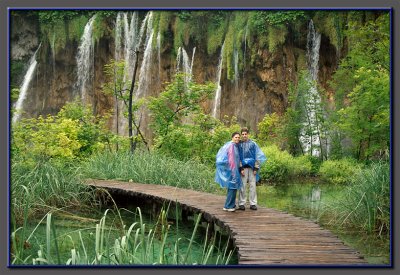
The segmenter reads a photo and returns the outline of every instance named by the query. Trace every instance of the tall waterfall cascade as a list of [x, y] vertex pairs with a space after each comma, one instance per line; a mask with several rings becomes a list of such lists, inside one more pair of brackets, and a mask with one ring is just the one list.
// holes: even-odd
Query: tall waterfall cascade
[[15, 104], [15, 111], [12, 120], [13, 124], [14, 123], [20, 119], [23, 108], [28, 92], [29, 85], [32, 79], [37, 66], [37, 62], [36, 57], [37, 53], [41, 46], [41, 42], [37, 49], [31, 58], [30, 61], [28, 69], [25, 75], [21, 86], [20, 87], [20, 91], [18, 99], [16, 103]]
[[213, 104], [212, 115], [215, 118], [219, 118], [220, 114], [221, 92], [222, 89], [221, 84], [221, 77], [223, 61], [223, 57], [225, 44], [225, 40], [222, 46], [217, 69], [217, 75], [216, 79], [217, 87]]
[[238, 92], [239, 78], [239, 69], [238, 65], [239, 61], [239, 52], [236, 48], [234, 51], [234, 78], [235, 88], [235, 92]]
[[312, 20], [311, 19], [308, 26], [307, 43], [307, 57], [308, 73], [307, 80], [309, 89], [305, 94], [305, 118], [303, 118], [303, 126], [300, 133], [300, 140], [304, 152], [313, 156], [320, 157], [323, 150], [327, 149], [324, 130], [321, 125], [324, 114], [321, 104], [321, 98], [318, 92], [317, 88], [319, 61], [319, 52], [321, 39], [321, 35], [316, 31]]
[[85, 26], [78, 50], [78, 53], [76, 58], [77, 66], [77, 78], [78, 76], [77, 85], [78, 90], [80, 93], [81, 99], [83, 103], [89, 104], [91, 103], [90, 94], [93, 88], [94, 70], [94, 45], [92, 37], [93, 25], [96, 15], [94, 15], [88, 22]]
[[151, 75], [150, 68], [152, 64], [152, 57], [153, 53], [152, 42], [154, 34], [154, 31], [152, 27], [152, 23], [153, 19], [152, 12], [148, 12], [146, 16], [141, 27], [139, 38], [139, 44], [143, 39], [145, 27], [146, 31], [145, 37], [143, 58], [140, 69], [138, 85], [135, 94], [135, 99], [137, 99], [146, 96], [148, 91], [148, 87], [151, 83]]
[[[114, 60], [119, 61], [124, 60], [125, 65], [124, 68], [124, 82], [126, 83], [132, 80], [134, 66], [134, 61], [136, 57], [136, 50], [138, 46], [139, 40], [138, 23], [139, 19], [138, 12], [118, 12], [115, 25], [115, 43]], [[127, 135], [128, 131], [128, 123], [127, 118], [123, 114], [128, 110], [122, 100], [117, 100], [114, 104], [114, 111], [113, 126], [116, 133], [119, 134]], [[129, 89], [129, 87], [124, 87], [125, 89]]]
[[183, 47], [179, 47], [176, 62], [176, 73], [180, 73], [180, 72], [185, 74], [185, 84], [188, 85], [192, 78], [192, 72], [194, 59], [196, 48], [194, 46], [191, 61], [186, 51]]

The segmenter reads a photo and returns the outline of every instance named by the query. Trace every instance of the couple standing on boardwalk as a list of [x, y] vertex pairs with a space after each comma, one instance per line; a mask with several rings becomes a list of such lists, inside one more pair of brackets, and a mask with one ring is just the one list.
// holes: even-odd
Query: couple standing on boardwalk
[[216, 170], [215, 181], [220, 184], [221, 187], [227, 188], [227, 196], [223, 210], [231, 212], [236, 211], [236, 198], [237, 190], [239, 190], [238, 206], [238, 210], [245, 210], [245, 206], [247, 199], [247, 186], [249, 186], [249, 197], [250, 209], [257, 210], [257, 202], [256, 183], [259, 179], [258, 171], [262, 163], [266, 161], [266, 157], [257, 144], [248, 137], [249, 131], [247, 128], [242, 128], [240, 133], [235, 131], [232, 135], [232, 140], [224, 144], [219, 150], [216, 157]]

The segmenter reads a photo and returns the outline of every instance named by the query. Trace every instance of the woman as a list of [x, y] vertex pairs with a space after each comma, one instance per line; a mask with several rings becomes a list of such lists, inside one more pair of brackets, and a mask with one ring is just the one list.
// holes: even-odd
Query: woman
[[239, 132], [234, 132], [232, 135], [232, 140], [224, 144], [219, 150], [216, 157], [216, 170], [215, 181], [220, 184], [220, 186], [227, 189], [227, 195], [225, 204], [223, 210], [231, 212], [235, 211], [235, 202], [237, 190], [241, 189], [242, 182], [240, 172], [240, 162], [239, 157], [238, 146], [237, 146], [240, 141], [240, 136]]

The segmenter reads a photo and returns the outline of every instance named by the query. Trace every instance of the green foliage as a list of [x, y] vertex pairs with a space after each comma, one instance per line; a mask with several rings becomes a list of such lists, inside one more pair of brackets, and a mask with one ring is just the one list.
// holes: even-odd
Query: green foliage
[[390, 67], [390, 56], [389, 52], [390, 46], [390, 21], [389, 14], [383, 14], [374, 21], [371, 20], [364, 25], [360, 24], [360, 20], [349, 19], [348, 26], [350, 27], [344, 32], [349, 42], [349, 51], [346, 57], [341, 60], [340, 65], [338, 69], [333, 76], [333, 80], [329, 83], [335, 90], [335, 102], [338, 109], [343, 107], [347, 96], [354, 88], [357, 84], [354, 77], [356, 70], [362, 67], [369, 69], [375, 69], [378, 67], [388, 71]]
[[349, 104], [338, 112], [339, 116], [338, 127], [352, 138], [355, 148], [354, 148], [356, 156], [361, 159], [368, 159], [374, 156], [379, 156], [389, 148], [390, 135], [390, 88], [389, 73], [379, 68], [372, 70], [364, 68], [359, 68], [354, 76], [357, 84], [348, 96]]
[[250, 11], [249, 14], [249, 26], [251, 31], [255, 33], [257, 33], [261, 36], [266, 36], [268, 33], [268, 25], [267, 16], [270, 11]]
[[240, 125], [238, 125], [235, 118], [232, 119], [223, 123], [208, 115], [202, 113], [198, 113], [192, 117], [193, 124], [191, 123], [180, 125], [175, 124], [170, 127], [167, 135], [163, 140], [163, 146], [157, 149], [156, 151], [180, 160], [195, 160], [214, 168], [215, 162], [215, 156], [219, 149], [223, 144], [231, 139], [231, 134], [236, 131], [240, 131]]
[[260, 142], [260, 145], [270, 145], [275, 144], [279, 146], [283, 145], [282, 144], [282, 138], [281, 134], [282, 124], [282, 117], [276, 113], [271, 113], [273, 114], [266, 114], [261, 122], [259, 122], [258, 127], [258, 134], [257, 136]]
[[94, 12], [95, 11], [85, 10], [39, 10], [38, 13], [39, 21], [41, 24], [45, 24], [50, 25], [56, 23], [54, 22], [65, 21], [70, 20], [83, 15], [91, 16]]
[[113, 15], [115, 15], [113, 13], [107, 14], [109, 13], [96, 13], [96, 17], [93, 23], [92, 38], [97, 44], [101, 38], [107, 36], [111, 36], [112, 33], [114, 33], [114, 29], [113, 29], [111, 24], [107, 21], [108, 16]]
[[103, 71], [106, 77], [107, 81], [103, 85], [103, 92], [108, 95], [112, 95], [117, 97], [117, 98], [122, 100], [127, 101], [129, 96], [128, 92], [131, 85], [131, 80], [126, 80], [127, 74], [125, 71], [126, 62], [123, 60], [118, 61], [111, 59], [109, 64], [104, 65]]
[[213, 92], [215, 91], [215, 83], [200, 84], [196, 84], [193, 82], [185, 83], [185, 74], [177, 74], [172, 83], [169, 83], [163, 92], [157, 97], [151, 97], [149, 100], [148, 107], [152, 114], [152, 121], [151, 125], [156, 135], [156, 147], [161, 147], [167, 137], [170, 128], [174, 125], [180, 125], [183, 118], [187, 117], [192, 113], [200, 111], [200, 103], [211, 97]]
[[45, 10], [37, 12], [41, 31], [44, 41], [48, 41], [53, 51], [56, 53], [60, 50], [65, 48], [68, 42], [75, 41], [79, 41], [83, 33], [85, 25], [92, 16], [96, 14], [96, 18], [93, 24], [93, 39], [97, 42], [105, 35], [112, 33], [108, 20], [110, 17], [115, 15], [115, 11], [75, 10]]
[[13, 125], [12, 138], [12, 157], [13, 161], [21, 162], [28, 167], [33, 168], [37, 162], [50, 160], [54, 161], [67, 162], [90, 155], [94, 151], [104, 147], [109, 135], [105, 127], [106, 116], [101, 119], [94, 117], [88, 107], [84, 107], [79, 103], [67, 103], [56, 116], [49, 115], [46, 117], [39, 116], [38, 118], [24, 119]]
[[217, 50], [219, 48], [223, 45], [224, 40], [226, 36], [227, 27], [229, 22], [227, 18], [223, 16], [223, 13], [213, 12], [215, 13], [210, 14], [209, 16], [210, 24], [207, 24], [207, 53], [210, 55], [214, 54]]
[[269, 25], [273, 26], [277, 26], [279, 25], [292, 23], [297, 24], [300, 22], [305, 21], [308, 17], [305, 11], [298, 10], [296, 11], [287, 10], [285, 11], [274, 11], [272, 10], [265, 13], [265, 20]]
[[44, 10], [37, 12], [39, 20], [41, 32], [44, 41], [48, 41], [53, 51], [57, 52], [62, 49], [64, 49], [68, 41], [79, 41], [82, 34], [87, 21], [95, 12], [86, 10]]
[[40, 116], [36, 119], [23, 119], [13, 127], [12, 150], [13, 156], [24, 159], [28, 165], [33, 166], [39, 160], [48, 160], [51, 158], [55, 158], [64, 159], [65, 161], [74, 159], [82, 146], [78, 139], [79, 122], [71, 119], [61, 119], [56, 121], [55, 117], [50, 115], [45, 118]]
[[345, 25], [347, 24], [347, 16], [348, 12], [336, 11], [317, 11], [313, 18], [314, 24], [316, 27], [316, 31], [329, 38], [331, 44], [335, 46], [338, 56], [343, 46], [345, 37], [344, 34]]
[[252, 55], [252, 61], [257, 49], [267, 47], [272, 52], [276, 51], [279, 45], [281, 45], [285, 42], [288, 31], [288, 26], [294, 26], [303, 24], [308, 17], [305, 11], [282, 11], [265, 10], [261, 11], [249, 11], [249, 28], [252, 38], [248, 40], [252, 49], [254, 48]]
[[319, 172], [321, 165], [323, 162], [320, 157], [313, 156], [311, 155], [307, 155], [307, 157], [311, 164], [311, 175], [315, 176]]
[[310, 175], [312, 170], [312, 164], [310, 160], [307, 156], [295, 157], [291, 156], [287, 151], [281, 151], [275, 144], [270, 146], [264, 147], [261, 148], [267, 157], [267, 161], [263, 164], [260, 170], [260, 176], [262, 180], [273, 183], [280, 183], [296, 177], [302, 177]]
[[107, 122], [109, 118], [109, 114], [98, 116], [93, 115], [90, 105], [86, 106], [79, 101], [74, 101], [76, 102], [67, 103], [60, 111], [56, 117], [62, 120], [65, 119], [70, 119], [74, 121], [79, 121], [79, 128], [77, 136], [78, 140], [81, 146], [79, 150], [78, 157], [85, 157], [89, 156], [96, 151], [104, 149], [106, 145], [110, 143], [112, 136], [111, 132], [107, 128]]
[[[226, 70], [228, 79], [233, 80], [235, 72], [234, 69], [234, 58], [235, 52], [240, 52], [242, 44], [244, 40], [245, 30], [247, 22], [247, 12], [238, 11], [233, 13], [231, 17], [230, 15], [228, 26], [227, 33], [225, 37], [224, 53], [223, 58], [226, 62]], [[242, 55], [238, 53], [238, 65], [241, 64], [240, 60], [242, 59]]]
[[171, 34], [170, 33], [170, 23], [172, 16], [172, 15], [170, 12], [166, 11], [159, 11], [158, 31], [160, 32], [160, 44], [163, 45], [164, 45], [164, 40], [168, 39]]
[[[26, 70], [25, 65], [26, 67], [26, 61], [11, 60], [10, 65], [10, 86], [13, 88], [19, 88], [20, 84], [21, 83], [24, 76], [25, 70]], [[12, 102], [14, 102], [13, 98], [11, 98], [12, 100]]]
[[335, 103], [338, 111], [335, 115], [336, 128], [352, 140], [352, 154], [359, 159], [382, 158], [389, 147], [389, 140], [390, 78], [389, 67], [390, 22], [389, 13], [383, 13], [375, 19], [364, 20], [370, 12], [359, 12], [348, 14], [348, 28], [345, 33], [349, 44], [349, 51], [346, 57], [342, 59], [339, 68], [335, 73], [330, 84], [335, 90]]
[[185, 45], [187, 45], [189, 40], [189, 29], [185, 23], [186, 22], [182, 21], [178, 16], [175, 21], [175, 26], [174, 31], [175, 29], [174, 38], [174, 48], [177, 49], [182, 46]]
[[[114, 96], [114, 104], [118, 101], [117, 107], [113, 111], [117, 120], [120, 121], [121, 119], [119, 116], [120, 112], [119, 107], [119, 102], [122, 101], [126, 111], [123, 112], [124, 117], [128, 119], [128, 127], [132, 127], [132, 135], [130, 138], [131, 145], [130, 150], [134, 150], [136, 148], [137, 142], [143, 142], [147, 148], [147, 143], [142, 134], [139, 126], [136, 122], [139, 111], [143, 107], [145, 99], [143, 98], [134, 100], [130, 93], [132, 87], [132, 83], [129, 79], [127, 80], [128, 73], [126, 69], [126, 63], [124, 60], [116, 61], [111, 59], [110, 63], [104, 65], [104, 72], [108, 80], [103, 85], [103, 93]], [[124, 138], [118, 137], [113, 140], [117, 150], [119, 149], [119, 141], [125, 142]], [[129, 106], [133, 107], [130, 110]], [[129, 121], [130, 117], [132, 121]]]
[[283, 45], [286, 39], [287, 33], [288, 35], [288, 30], [286, 26], [284, 25], [279, 25], [277, 26], [272, 26], [269, 28], [268, 39], [268, 47], [269, 51], [274, 52], [279, 48], [277, 47]]
[[328, 160], [323, 162], [319, 170], [318, 174], [323, 181], [334, 184], [350, 184], [354, 175], [362, 168], [361, 164], [357, 163], [356, 160], [349, 158], [345, 158], [338, 160]]
[[176, 13], [179, 19], [183, 21], [184, 22], [191, 21], [189, 20], [193, 19], [193, 12], [192, 12], [189, 10], [179, 10], [181, 11], [177, 11]]
[[19, 98], [20, 90], [19, 88], [13, 88], [12, 90], [11, 88], [10, 99], [12, 105], [14, 103], [17, 102], [18, 98]]

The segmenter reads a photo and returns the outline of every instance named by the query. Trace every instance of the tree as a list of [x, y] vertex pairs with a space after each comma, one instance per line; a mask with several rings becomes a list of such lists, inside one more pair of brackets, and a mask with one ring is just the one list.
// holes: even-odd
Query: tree
[[[132, 80], [126, 80], [125, 60], [116, 61], [114, 60], [104, 66], [105, 75], [111, 79], [103, 85], [103, 89], [106, 94], [111, 94], [114, 96], [115, 102], [116, 126], [117, 134], [119, 134], [119, 130], [118, 121], [120, 120], [119, 115], [120, 112], [118, 103], [121, 99], [127, 111], [128, 127], [128, 135], [130, 142], [130, 149], [133, 154], [138, 140], [142, 141], [148, 150], [148, 143], [145, 138], [140, 129], [140, 125], [136, 123], [135, 113], [139, 110], [144, 101], [140, 100], [133, 103], [133, 95], [134, 91], [136, 74], [138, 65], [138, 57], [139, 53], [137, 50]], [[133, 134], [133, 126], [135, 129], [136, 135]]]
[[363, 25], [359, 23], [350, 21], [346, 35], [349, 41], [349, 51], [347, 55], [341, 62], [333, 77], [331, 84], [335, 91], [335, 103], [337, 110], [336, 126], [352, 141], [354, 154], [359, 159], [368, 159], [375, 155], [379, 155], [387, 150], [389, 146], [390, 132], [389, 124], [390, 112], [390, 20], [389, 13], [384, 13], [374, 20], [369, 21]]
[[200, 111], [200, 103], [210, 98], [215, 90], [215, 83], [200, 84], [196, 84], [192, 81], [185, 83], [185, 75], [181, 73], [177, 73], [172, 83], [169, 83], [163, 92], [157, 97], [151, 97], [148, 103], [148, 107], [152, 113], [152, 121], [151, 126], [156, 134], [156, 148], [159, 148], [163, 146], [164, 140], [167, 136], [171, 127], [183, 124], [182, 123], [182, 119], [189, 116], [191, 114]]
[[352, 138], [355, 148], [354, 148], [357, 159], [369, 159], [371, 156], [382, 153], [389, 148], [390, 130], [389, 122], [390, 112], [390, 87], [389, 74], [385, 69], [378, 67], [374, 70], [363, 68], [358, 69], [353, 77], [356, 79], [356, 85], [352, 91], [347, 97], [349, 102], [347, 106], [338, 111], [339, 116], [338, 127], [343, 130], [346, 134]]

